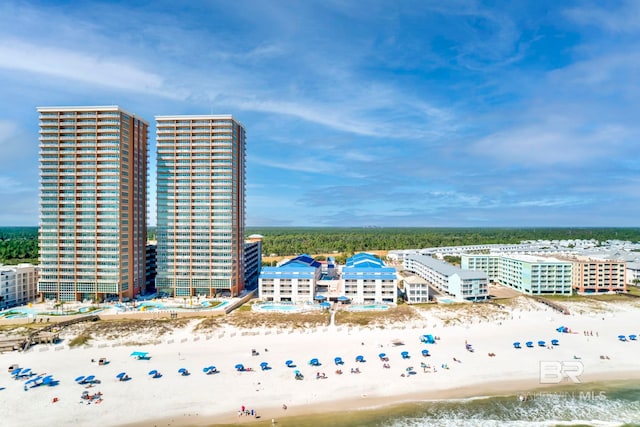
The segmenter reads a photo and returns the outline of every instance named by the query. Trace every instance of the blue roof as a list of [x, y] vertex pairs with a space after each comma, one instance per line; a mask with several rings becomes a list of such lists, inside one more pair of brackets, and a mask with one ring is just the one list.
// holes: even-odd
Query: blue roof
[[304, 254], [285, 262], [281, 265], [276, 267], [262, 267], [260, 274], [260, 278], [270, 278], [274, 279], [279, 278], [313, 278], [321, 267], [321, 264], [308, 255]]
[[384, 267], [384, 262], [378, 258], [371, 254], [367, 253], [358, 253], [347, 259], [345, 268], [358, 267], [368, 267], [373, 268], [380, 267], [380, 268]]
[[302, 254], [286, 262], [279, 267], [281, 267], [286, 266], [291, 264], [304, 265], [310, 266], [313, 267], [321, 267], [321, 264], [309, 255], [307, 254]]

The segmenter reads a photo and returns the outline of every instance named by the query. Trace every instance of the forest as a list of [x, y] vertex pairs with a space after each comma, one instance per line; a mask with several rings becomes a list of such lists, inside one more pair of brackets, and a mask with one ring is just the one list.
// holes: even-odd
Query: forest
[[[360, 251], [406, 249], [432, 247], [500, 243], [518, 243], [523, 240], [595, 239], [600, 242], [613, 239], [640, 242], [640, 228], [354, 228], [247, 227], [245, 235], [258, 234], [263, 236], [263, 255], [287, 256], [304, 253], [315, 254], [340, 252], [349, 255]], [[0, 263], [11, 264], [22, 262], [38, 263], [38, 227], [0, 227]], [[150, 238], [155, 238], [155, 227], [149, 227], [148, 234]]]

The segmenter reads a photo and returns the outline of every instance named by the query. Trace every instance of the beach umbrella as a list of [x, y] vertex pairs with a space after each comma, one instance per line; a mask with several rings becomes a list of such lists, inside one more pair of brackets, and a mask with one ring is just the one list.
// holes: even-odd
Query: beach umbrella
[[149, 371], [148, 375], [150, 375], [154, 376], [158, 374], [158, 371], [156, 370], [153, 370]]
[[20, 375], [29, 375], [31, 373], [31, 369], [29, 368], [24, 368], [20, 373]]
[[204, 367], [203, 370], [204, 373], [208, 373], [211, 369], [211, 367]]
[[89, 375], [91, 376], [87, 376], [84, 380], [84, 382], [91, 382], [95, 380], [95, 376], [93, 375]]
[[47, 375], [49, 376], [45, 376], [42, 380], [42, 384], [45, 385], [49, 385], [53, 380], [53, 379], [52, 375]]
[[86, 376], [81, 376], [77, 377], [74, 381], [76, 382], [80, 382], [84, 381], [85, 377]]
[[345, 296], [340, 296], [336, 299], [339, 301], [344, 302], [349, 301], [349, 298]]
[[328, 308], [331, 307], [331, 303], [327, 302], [323, 302], [319, 304], [320, 306], [324, 308]]
[[327, 298], [323, 295], [316, 295], [315, 299], [318, 300], [324, 300]]

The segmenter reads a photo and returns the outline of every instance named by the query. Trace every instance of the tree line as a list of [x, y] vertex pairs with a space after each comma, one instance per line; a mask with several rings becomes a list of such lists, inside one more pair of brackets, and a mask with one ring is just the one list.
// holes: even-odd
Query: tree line
[[[357, 252], [375, 250], [413, 249], [429, 247], [451, 246], [504, 243], [513, 244], [528, 240], [594, 239], [600, 242], [614, 239], [636, 242], [640, 241], [640, 228], [334, 228], [274, 227], [247, 227], [245, 235], [258, 234], [263, 235], [263, 255], [288, 256], [305, 253], [312, 254], [333, 253], [352, 254]], [[38, 227], [0, 227], [0, 263], [38, 262]], [[155, 227], [149, 227], [148, 236], [155, 239]]]

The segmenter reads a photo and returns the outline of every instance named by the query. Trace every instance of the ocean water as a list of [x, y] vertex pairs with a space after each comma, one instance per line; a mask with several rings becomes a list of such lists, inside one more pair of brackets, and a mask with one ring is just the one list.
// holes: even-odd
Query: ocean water
[[[615, 383], [594, 383], [582, 385], [574, 385], [527, 393], [527, 401], [521, 402], [516, 395], [512, 395], [453, 400], [417, 402], [377, 409], [340, 412], [278, 419], [276, 427], [317, 427], [324, 426], [347, 427], [462, 427], [466, 426], [491, 427], [584, 427], [640, 426], [640, 382], [617, 382]], [[271, 425], [270, 419], [253, 425]]]

